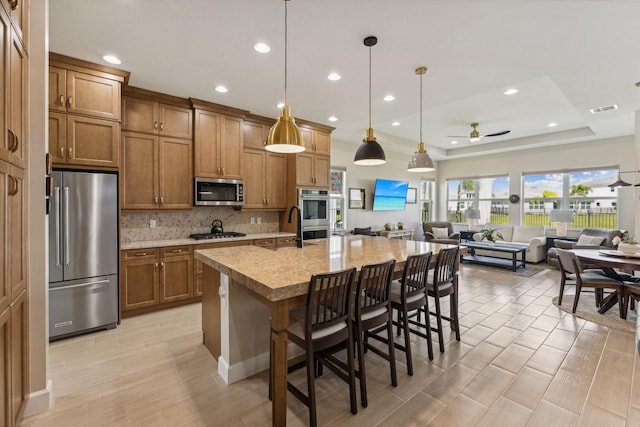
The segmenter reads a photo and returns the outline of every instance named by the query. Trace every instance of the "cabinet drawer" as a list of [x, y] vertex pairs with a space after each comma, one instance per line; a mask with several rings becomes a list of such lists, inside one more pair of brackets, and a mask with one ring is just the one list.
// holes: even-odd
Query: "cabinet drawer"
[[165, 257], [177, 256], [193, 254], [193, 245], [186, 245], [184, 246], [176, 246], [161, 248], [160, 256], [164, 258]]
[[276, 239], [276, 246], [278, 247], [282, 247], [295, 246], [296, 242], [295, 237], [281, 237]]
[[254, 245], [257, 246], [273, 249], [274, 247], [275, 249], [276, 241], [274, 238], [269, 238], [265, 239], [258, 239], [254, 240]]
[[136, 249], [126, 250], [121, 252], [121, 260], [124, 261], [138, 260], [147, 259], [157, 258], [159, 253], [157, 248], [146, 248], [144, 249]]

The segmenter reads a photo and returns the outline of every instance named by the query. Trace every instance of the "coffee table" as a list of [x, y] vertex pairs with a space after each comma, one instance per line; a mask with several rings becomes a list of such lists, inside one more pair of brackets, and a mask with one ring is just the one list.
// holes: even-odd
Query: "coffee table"
[[[516, 271], [518, 267], [525, 267], [526, 263], [526, 247], [512, 246], [505, 244], [494, 244], [482, 242], [465, 242], [460, 245], [466, 246], [469, 250], [467, 255], [461, 255], [461, 261], [464, 262], [487, 265], [498, 267], [504, 267]], [[487, 250], [511, 254], [511, 260], [505, 258], [501, 258], [489, 255], [476, 255], [475, 251], [478, 249]], [[521, 254], [521, 259], [518, 261], [518, 254]]]

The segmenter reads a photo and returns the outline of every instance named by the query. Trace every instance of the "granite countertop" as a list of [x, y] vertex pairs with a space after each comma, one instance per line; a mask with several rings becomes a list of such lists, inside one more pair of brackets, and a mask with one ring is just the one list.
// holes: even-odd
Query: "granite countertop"
[[294, 237], [295, 233], [281, 232], [272, 232], [266, 233], [248, 234], [243, 237], [224, 238], [197, 240], [190, 238], [160, 240], [134, 241], [125, 243], [121, 243], [121, 250], [138, 249], [173, 246], [192, 245], [197, 245], [222, 242], [250, 240], [286, 237]]
[[436, 253], [442, 248], [450, 246], [419, 241], [380, 238], [371, 236], [353, 235], [349, 236], [333, 236], [327, 239], [305, 240], [303, 248], [287, 247], [274, 251], [254, 246], [196, 250], [196, 259], [228, 276], [241, 285], [270, 301], [278, 301], [306, 294], [311, 274], [340, 270], [354, 266], [359, 268], [364, 264], [381, 262], [392, 258], [396, 260], [396, 271], [401, 271], [408, 256], [429, 251]]

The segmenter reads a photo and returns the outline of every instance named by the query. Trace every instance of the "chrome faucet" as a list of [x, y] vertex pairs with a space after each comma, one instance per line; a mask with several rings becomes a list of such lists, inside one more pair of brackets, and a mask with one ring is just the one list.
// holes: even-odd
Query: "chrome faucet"
[[296, 240], [296, 248], [302, 248], [303, 246], [302, 231], [301, 212], [299, 207], [294, 205], [290, 207], [289, 214], [288, 223], [292, 223], [292, 218], [294, 210], [298, 211], [297, 212], [297, 219], [296, 236], [295, 240]]

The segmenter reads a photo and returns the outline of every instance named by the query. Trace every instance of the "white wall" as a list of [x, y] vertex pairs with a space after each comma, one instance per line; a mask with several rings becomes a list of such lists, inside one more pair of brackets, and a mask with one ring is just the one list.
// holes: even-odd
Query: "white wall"
[[[517, 194], [521, 196], [521, 175], [525, 173], [568, 170], [598, 167], [610, 167], [622, 170], [637, 170], [634, 136], [629, 136], [582, 143], [570, 144], [481, 156], [440, 161], [436, 163], [436, 171], [423, 174], [415, 174], [405, 171], [410, 154], [402, 155], [387, 152], [387, 163], [381, 166], [358, 166], [353, 164], [353, 158], [357, 145], [332, 140], [332, 166], [342, 166], [347, 168], [347, 187], [365, 188], [367, 199], [367, 210], [347, 210], [348, 228], [370, 225], [374, 228], [382, 228], [385, 222], [405, 221], [405, 228], [419, 229], [419, 205], [407, 205], [406, 211], [392, 212], [371, 212], [371, 199], [375, 178], [409, 180], [411, 187], [418, 187], [421, 177], [436, 178], [436, 188], [435, 219], [444, 219], [446, 215], [446, 197], [445, 184], [447, 179], [456, 179], [501, 174], [508, 174], [510, 183], [510, 194]], [[619, 190], [619, 225], [621, 229], [634, 230], [635, 226], [634, 214], [638, 197], [639, 187], [626, 187]], [[512, 224], [521, 224], [521, 203], [510, 205], [510, 220]], [[636, 180], [629, 175], [624, 179]]]
[[386, 152], [387, 163], [380, 166], [363, 166], [353, 165], [353, 159], [358, 145], [332, 140], [331, 149], [331, 165], [345, 167], [347, 179], [346, 188], [365, 188], [366, 209], [348, 209], [348, 198], [346, 211], [347, 229], [370, 226], [375, 230], [383, 229], [385, 223], [389, 222], [393, 224], [403, 221], [404, 229], [414, 229], [414, 238], [422, 239], [420, 220], [419, 204], [407, 204], [404, 211], [372, 211], [373, 192], [376, 178], [400, 180], [409, 181], [409, 186], [419, 190], [420, 177], [435, 177], [434, 173], [413, 173], [407, 172], [407, 164], [412, 153], [403, 156], [396, 153]]

